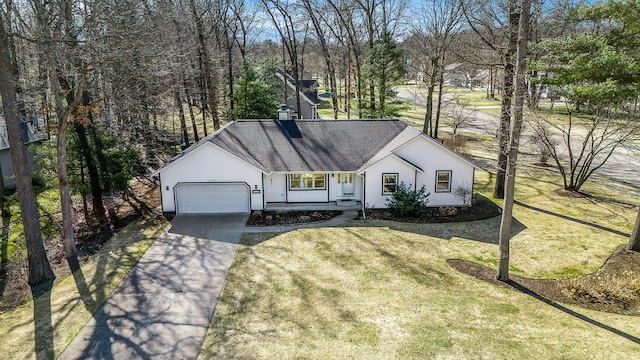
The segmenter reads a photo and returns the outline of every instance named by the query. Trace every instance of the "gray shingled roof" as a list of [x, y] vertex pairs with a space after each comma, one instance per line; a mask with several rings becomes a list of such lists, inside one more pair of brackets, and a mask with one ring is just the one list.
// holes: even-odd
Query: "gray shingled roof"
[[294, 120], [281, 121], [275, 120], [238, 120], [209, 137], [209, 141], [261, 169], [267, 171], [356, 171], [408, 126], [400, 120]]
[[[40, 141], [45, 139], [45, 135], [39, 133], [29, 124], [22, 122], [20, 123], [23, 137], [25, 140], [25, 144]], [[8, 137], [6, 129], [6, 125], [4, 115], [0, 114], [0, 150], [4, 150], [9, 148]]]

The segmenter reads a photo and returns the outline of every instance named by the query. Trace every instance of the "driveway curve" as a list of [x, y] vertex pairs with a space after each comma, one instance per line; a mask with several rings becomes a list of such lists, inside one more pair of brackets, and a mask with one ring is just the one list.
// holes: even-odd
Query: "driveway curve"
[[200, 215], [178, 216], [172, 220], [170, 229], [162, 234], [145, 253], [92, 318], [76, 336], [58, 359], [193, 359], [197, 357], [246, 224], [249, 214], [226, 214], [222, 215]]

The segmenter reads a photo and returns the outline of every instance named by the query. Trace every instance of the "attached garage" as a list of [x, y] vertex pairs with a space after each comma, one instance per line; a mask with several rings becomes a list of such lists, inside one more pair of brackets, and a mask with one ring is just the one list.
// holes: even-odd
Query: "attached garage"
[[175, 186], [174, 193], [175, 191], [176, 214], [205, 214], [228, 213], [250, 213], [250, 187], [245, 183], [180, 183]]

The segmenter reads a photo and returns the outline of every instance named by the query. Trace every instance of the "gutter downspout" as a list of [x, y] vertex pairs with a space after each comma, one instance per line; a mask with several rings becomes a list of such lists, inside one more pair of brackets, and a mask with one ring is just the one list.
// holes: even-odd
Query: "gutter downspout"
[[265, 191], [266, 187], [265, 184], [265, 175], [266, 174], [262, 173], [262, 197], [263, 207], [262, 211], [265, 211], [266, 209], [266, 200]]
[[361, 175], [358, 176], [361, 176], [363, 181], [362, 190], [362, 199], [361, 203], [363, 220], [366, 220], [365, 205], [366, 197], [365, 193], [366, 185], [366, 179], [365, 174]]

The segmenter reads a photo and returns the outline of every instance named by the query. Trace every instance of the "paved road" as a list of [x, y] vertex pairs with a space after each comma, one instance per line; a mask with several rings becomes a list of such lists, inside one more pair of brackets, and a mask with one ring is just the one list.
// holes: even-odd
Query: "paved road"
[[60, 359], [191, 359], [197, 357], [211, 320], [213, 313], [249, 215], [239, 214], [230, 215], [178, 216], [173, 220], [170, 230], [159, 237], [106, 301], [104, 305], [78, 334], [61, 355]]
[[[606, 177], [635, 187], [640, 189], [640, 157], [630, 149], [618, 148], [608, 161], [599, 169], [595, 172]], [[472, 118], [462, 131], [485, 134], [495, 134], [498, 128], [499, 120], [497, 116], [477, 110], [473, 113]], [[426, 106], [426, 94], [417, 93], [406, 88], [397, 87], [398, 97], [402, 99], [414, 102], [421, 106]], [[526, 124], [523, 130], [523, 137], [531, 136], [533, 130], [527, 129]]]

